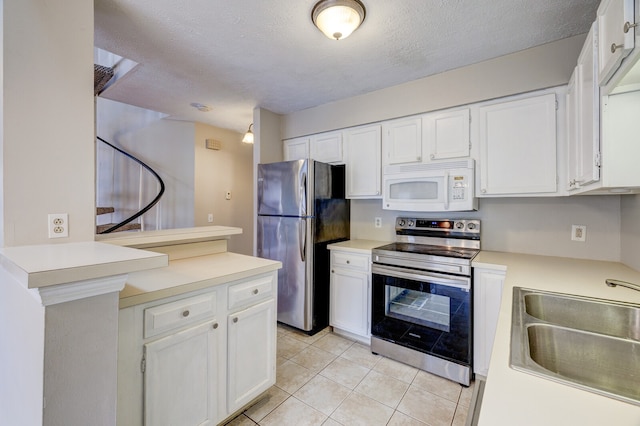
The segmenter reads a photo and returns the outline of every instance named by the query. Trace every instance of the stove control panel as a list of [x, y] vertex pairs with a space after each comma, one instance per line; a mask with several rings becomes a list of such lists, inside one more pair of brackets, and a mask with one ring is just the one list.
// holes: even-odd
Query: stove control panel
[[415, 231], [422, 233], [427, 233], [431, 232], [444, 233], [453, 235], [458, 234], [480, 234], [480, 220], [474, 219], [457, 219], [453, 220], [443, 219], [434, 219], [399, 217], [396, 219], [396, 233], [400, 232], [409, 234]]

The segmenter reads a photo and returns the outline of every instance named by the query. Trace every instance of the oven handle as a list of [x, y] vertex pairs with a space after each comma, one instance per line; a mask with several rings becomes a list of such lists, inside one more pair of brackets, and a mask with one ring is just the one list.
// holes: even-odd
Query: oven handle
[[380, 275], [426, 282], [451, 287], [459, 288], [465, 291], [469, 291], [471, 287], [471, 283], [469, 278], [451, 278], [448, 276], [437, 274], [424, 274], [418, 271], [411, 269], [391, 267], [374, 264], [372, 266], [372, 274], [376, 274]]

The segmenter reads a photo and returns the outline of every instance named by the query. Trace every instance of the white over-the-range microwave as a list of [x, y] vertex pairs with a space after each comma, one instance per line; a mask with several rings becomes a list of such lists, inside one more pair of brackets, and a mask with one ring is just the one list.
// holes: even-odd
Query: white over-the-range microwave
[[385, 165], [383, 172], [383, 209], [405, 211], [436, 212], [467, 211], [477, 210], [478, 205], [474, 185], [475, 176], [473, 159], [459, 161], [419, 164]]

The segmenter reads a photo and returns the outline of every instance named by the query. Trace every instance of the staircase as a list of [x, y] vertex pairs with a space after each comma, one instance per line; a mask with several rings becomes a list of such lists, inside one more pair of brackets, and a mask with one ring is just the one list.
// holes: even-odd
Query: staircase
[[[96, 234], [103, 234], [124, 231], [142, 230], [142, 224], [134, 221], [155, 206], [160, 200], [165, 190], [165, 184], [156, 171], [138, 158], [100, 137], [95, 137], [98, 141], [103, 143], [110, 147], [117, 153], [137, 163], [141, 169], [153, 175], [159, 184], [159, 191], [152, 201], [129, 217], [118, 223], [112, 223], [96, 225]], [[113, 68], [103, 66], [94, 64], [94, 96], [98, 96], [104, 89], [113, 77], [115, 73]], [[115, 207], [97, 207], [97, 216], [115, 213]]]

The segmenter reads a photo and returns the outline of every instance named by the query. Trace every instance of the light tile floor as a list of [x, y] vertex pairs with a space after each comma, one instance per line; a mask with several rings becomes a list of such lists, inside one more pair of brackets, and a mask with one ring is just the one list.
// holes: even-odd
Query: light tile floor
[[435, 426], [446, 425], [461, 426], [465, 424], [473, 390], [473, 385], [467, 388], [453, 382], [378, 355], [373, 355], [368, 347], [333, 333], [328, 328], [313, 336], [309, 336], [287, 327], [278, 325], [276, 385], [267, 392], [266, 396], [230, 422], [229, 426], [273, 425], [284, 426], [322, 425], [329, 426], [342, 425]]

